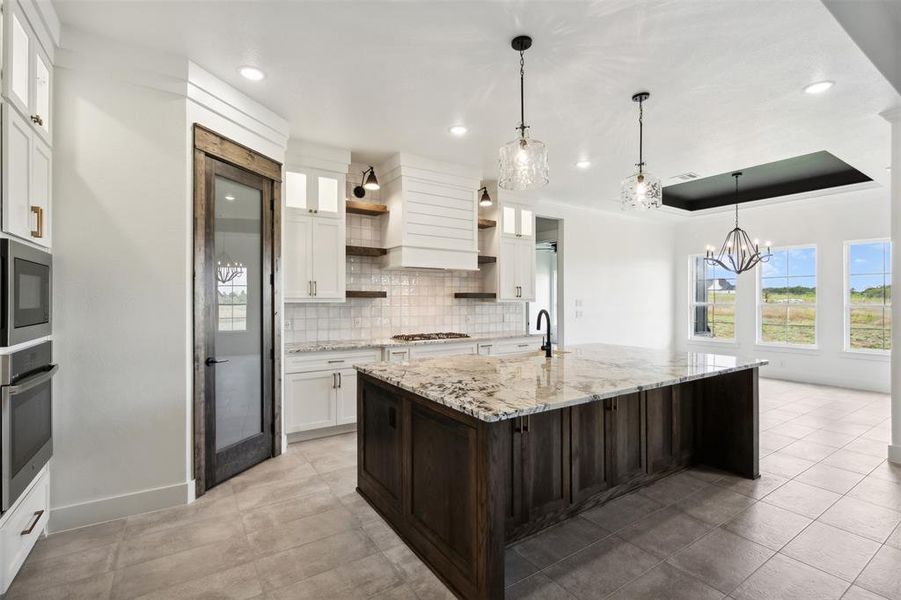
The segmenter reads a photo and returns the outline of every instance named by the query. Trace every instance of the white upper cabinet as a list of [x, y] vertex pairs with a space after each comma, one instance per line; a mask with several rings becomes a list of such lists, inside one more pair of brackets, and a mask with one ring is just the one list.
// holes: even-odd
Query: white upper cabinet
[[534, 239], [534, 214], [531, 208], [516, 204], [504, 203], [500, 208], [500, 225], [502, 234], [507, 237], [524, 238]]
[[505, 238], [501, 239], [499, 246], [499, 254], [497, 258], [498, 272], [498, 280], [497, 299], [503, 301], [512, 301], [521, 300], [534, 301], [535, 255], [534, 241], [526, 238]]
[[334, 218], [343, 217], [344, 193], [346, 185], [346, 175], [323, 172], [312, 169], [291, 169], [286, 172], [286, 204], [287, 208], [302, 210], [319, 217], [329, 217]]
[[0, 142], [2, 157], [2, 228], [5, 232], [46, 247], [50, 247], [50, 226], [52, 167], [52, 154], [50, 149], [18, 112], [7, 103], [2, 107], [2, 138]]
[[18, 3], [14, 0], [3, 3], [4, 25], [3, 95], [33, 127], [47, 144], [52, 144], [51, 114], [52, 100], [52, 65], [48, 56]]
[[350, 162], [350, 152], [296, 140], [289, 143], [286, 163], [283, 266], [284, 278], [284, 301], [289, 302], [344, 302], [346, 287], [346, 238], [345, 210], [346, 172]]

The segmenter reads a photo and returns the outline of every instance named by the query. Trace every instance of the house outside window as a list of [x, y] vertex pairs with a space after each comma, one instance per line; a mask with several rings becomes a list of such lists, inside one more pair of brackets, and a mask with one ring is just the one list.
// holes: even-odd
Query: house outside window
[[817, 315], [816, 246], [799, 246], [773, 250], [769, 261], [760, 265], [759, 271], [758, 322], [758, 343], [803, 346], [816, 346], [816, 321]]
[[737, 282], [736, 275], [720, 267], [708, 265], [702, 256], [692, 256], [691, 261], [692, 282], [691, 315], [691, 328], [690, 337], [696, 339], [731, 341], [735, 339], [735, 301]]
[[846, 242], [845, 349], [851, 351], [887, 353], [891, 348], [891, 243], [888, 239]]

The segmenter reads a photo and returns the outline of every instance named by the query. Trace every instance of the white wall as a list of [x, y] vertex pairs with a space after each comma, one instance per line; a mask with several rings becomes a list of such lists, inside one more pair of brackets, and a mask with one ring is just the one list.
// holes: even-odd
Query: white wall
[[740, 224], [753, 237], [772, 240], [775, 246], [815, 244], [817, 248], [818, 323], [816, 349], [779, 348], [756, 344], [757, 269], [739, 277], [737, 293], [736, 342], [730, 343], [689, 341], [689, 255], [702, 253], [708, 244], [718, 247], [733, 224], [733, 212], [693, 217], [677, 226], [674, 260], [675, 294], [674, 340], [677, 347], [765, 358], [772, 362], [760, 372], [764, 376], [888, 392], [890, 382], [889, 357], [844, 352], [844, 241], [890, 237], [888, 189], [874, 188], [827, 195], [792, 202], [740, 209]]
[[54, 331], [56, 360], [62, 365], [54, 387], [54, 459], [52, 463], [51, 529], [57, 531], [192, 501], [193, 497], [192, 438], [192, 274], [193, 240], [192, 125], [197, 122], [281, 162], [287, 140], [287, 122], [184, 59], [150, 53], [65, 29], [55, 76], [54, 203]]
[[61, 367], [54, 388], [54, 458], [52, 464], [52, 529], [60, 529], [104, 519], [113, 514], [187, 501], [189, 492], [185, 469], [186, 435], [185, 382], [190, 375], [184, 353], [191, 331], [185, 327], [190, 278], [185, 275], [186, 241], [191, 229], [185, 210], [185, 97], [119, 81], [102, 74], [60, 67], [55, 72], [54, 210], [54, 352]]
[[558, 298], [558, 310], [563, 316], [562, 338], [566, 345], [597, 342], [659, 348], [668, 347], [672, 344], [673, 284], [672, 254], [674, 245], [674, 226], [650, 217], [647, 213], [623, 214], [545, 202], [535, 205], [535, 216], [562, 218], [560, 251], [563, 258], [563, 292]]

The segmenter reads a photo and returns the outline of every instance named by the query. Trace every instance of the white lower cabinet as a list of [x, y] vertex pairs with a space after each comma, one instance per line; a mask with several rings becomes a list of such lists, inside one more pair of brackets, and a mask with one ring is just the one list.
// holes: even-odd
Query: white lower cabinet
[[333, 371], [318, 371], [306, 373], [295, 373], [286, 375], [285, 386], [286, 432], [290, 433], [332, 426], [337, 425], [337, 412], [335, 398], [336, 379]]
[[0, 523], [0, 596], [5, 593], [30, 552], [46, 528], [49, 517], [49, 472], [46, 465], [31, 486], [13, 508], [2, 516], [2, 523]]
[[285, 430], [289, 434], [355, 423], [356, 419], [356, 372], [352, 365], [380, 361], [380, 350], [372, 349], [367, 351], [314, 353], [291, 357], [286, 360], [285, 389], [284, 396]]
[[530, 336], [521, 338], [512, 338], [496, 340], [492, 342], [492, 346], [489, 353], [494, 356], [510, 356], [520, 354], [527, 354], [539, 351], [543, 341], [538, 337]]

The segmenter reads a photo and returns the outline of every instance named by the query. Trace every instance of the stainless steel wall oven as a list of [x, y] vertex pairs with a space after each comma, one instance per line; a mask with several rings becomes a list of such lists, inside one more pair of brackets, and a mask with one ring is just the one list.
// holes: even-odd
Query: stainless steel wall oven
[[7, 355], [0, 356], [0, 451], [0, 484], [2, 488], [2, 501], [0, 507], [4, 512], [11, 507], [50, 458], [52, 453], [52, 378], [59, 366], [52, 363], [52, 343], [48, 341]]

